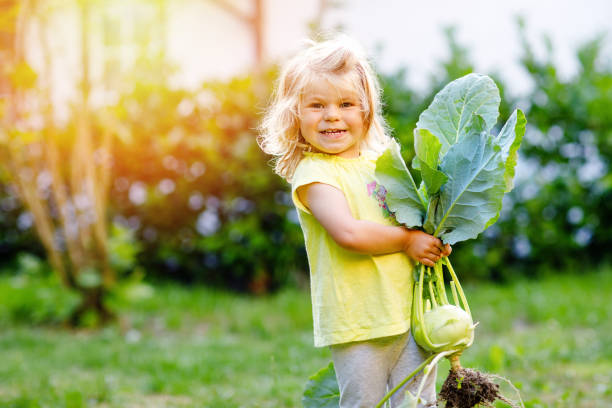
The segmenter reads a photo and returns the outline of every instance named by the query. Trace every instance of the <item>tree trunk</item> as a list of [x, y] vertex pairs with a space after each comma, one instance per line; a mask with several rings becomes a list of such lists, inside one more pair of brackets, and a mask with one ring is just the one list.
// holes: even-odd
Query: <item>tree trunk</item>
[[116, 315], [105, 305], [104, 300], [106, 296], [106, 290], [102, 287], [96, 287], [98, 288], [85, 289], [81, 289], [81, 303], [73, 311], [66, 322], [68, 326], [73, 328], [81, 326], [83, 323], [83, 319], [88, 312], [93, 312], [96, 317], [96, 326], [103, 326], [116, 320]]

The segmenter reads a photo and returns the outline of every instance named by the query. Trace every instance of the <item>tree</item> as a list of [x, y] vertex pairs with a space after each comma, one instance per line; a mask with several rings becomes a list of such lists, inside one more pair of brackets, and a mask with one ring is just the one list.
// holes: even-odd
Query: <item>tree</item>
[[33, 24], [38, 24], [40, 34], [48, 28], [44, 17], [50, 12], [48, 2], [25, 1], [9, 3], [9, 15], [13, 17], [5, 22], [5, 27], [14, 29], [3, 50], [9, 62], [1, 82], [8, 96], [5, 111], [2, 117], [1, 143], [0, 148], [5, 175], [15, 186], [21, 200], [32, 216], [34, 226], [42, 242], [53, 269], [65, 286], [81, 294], [81, 303], [73, 312], [69, 320], [70, 324], [77, 325], [87, 313], [93, 312], [101, 324], [115, 317], [103, 301], [116, 282], [115, 273], [111, 267], [107, 247], [107, 209], [109, 176], [108, 155], [111, 139], [109, 128], [100, 134], [93, 135], [89, 106], [90, 81], [89, 74], [88, 33], [90, 5], [86, 0], [78, 1], [81, 26], [81, 70], [80, 97], [74, 128], [62, 132], [55, 126], [51, 98], [50, 59], [46, 35], [41, 35], [38, 42], [45, 56], [45, 64], [39, 77], [24, 58], [26, 39]]

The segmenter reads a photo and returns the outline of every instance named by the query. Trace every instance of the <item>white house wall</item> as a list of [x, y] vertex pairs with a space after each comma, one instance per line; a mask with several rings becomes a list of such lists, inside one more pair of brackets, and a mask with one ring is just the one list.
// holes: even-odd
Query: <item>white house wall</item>
[[[248, 27], [234, 16], [207, 0], [168, 0], [166, 6], [165, 46], [167, 58], [178, 67], [178, 73], [171, 78], [171, 86], [194, 88], [203, 81], [214, 79], [227, 79], [233, 76], [248, 72], [254, 61], [254, 41]], [[42, 34], [48, 43], [51, 54], [52, 95], [57, 119], [63, 122], [68, 116], [70, 103], [78, 100], [78, 84], [81, 78], [81, 34], [79, 10], [75, 4], [56, 8], [47, 18], [47, 27]], [[135, 0], [127, 2], [109, 1], [104, 5], [103, 13], [100, 8], [92, 7], [90, 19], [90, 76], [92, 84], [91, 103], [97, 105], [114, 102], [113, 90], [103, 88], [105, 60], [115, 56], [120, 62], [120, 71], [128, 69], [136, 52], [129, 40], [116, 47], [105, 47], [103, 35], [105, 24], [104, 12], [113, 19], [119, 19], [121, 23], [110, 25], [123, 38], [129, 38], [133, 34], [131, 25], [136, 18], [151, 18], [150, 12], [155, 6], [150, 3]], [[264, 52], [266, 61], [276, 61], [294, 51], [308, 34], [308, 24], [318, 12], [319, 0], [300, 1], [294, 0], [264, 0]], [[44, 67], [44, 58], [40, 45], [40, 28], [34, 23], [29, 31], [27, 56], [32, 66], [39, 71]], [[233, 4], [239, 9], [248, 12], [251, 0], [234, 0]], [[152, 30], [153, 35], [165, 32]], [[45, 86], [41, 78], [41, 86]]]

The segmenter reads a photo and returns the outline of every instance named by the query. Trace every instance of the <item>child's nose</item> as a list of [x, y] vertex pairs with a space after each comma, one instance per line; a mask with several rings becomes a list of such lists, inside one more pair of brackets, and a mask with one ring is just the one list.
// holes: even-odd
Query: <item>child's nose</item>
[[340, 115], [339, 114], [339, 108], [335, 106], [331, 105], [328, 105], [327, 109], [325, 111], [325, 120], [332, 121], [330, 120], [335, 120], [339, 119]]

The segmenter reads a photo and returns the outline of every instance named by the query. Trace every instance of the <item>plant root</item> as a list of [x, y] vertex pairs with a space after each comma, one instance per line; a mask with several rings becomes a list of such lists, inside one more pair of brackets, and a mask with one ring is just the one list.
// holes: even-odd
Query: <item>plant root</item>
[[490, 376], [468, 368], [451, 369], [451, 370], [440, 391], [439, 396], [439, 400], [446, 402], [445, 408], [472, 408], [479, 404], [488, 407], [493, 407], [493, 403], [498, 399], [510, 405], [511, 407], [516, 408], [516, 405], [499, 393], [499, 385], [491, 381], [494, 376]]

